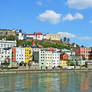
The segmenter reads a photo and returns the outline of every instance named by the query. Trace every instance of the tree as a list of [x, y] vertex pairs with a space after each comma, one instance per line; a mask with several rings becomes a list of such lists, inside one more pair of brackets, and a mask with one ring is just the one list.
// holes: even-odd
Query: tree
[[31, 63], [31, 61], [28, 62], [29, 69], [30, 69]]
[[64, 36], [63, 41], [66, 42], [67, 38], [65, 37]]
[[61, 44], [63, 42], [61, 38], [60, 40]]
[[8, 67], [10, 63], [10, 59], [11, 58], [7, 57], [4, 62], [4, 65]]
[[82, 45], [81, 47], [84, 48], [86, 46]]
[[70, 40], [71, 39], [67, 38], [67, 42], [70, 42]]
[[24, 62], [22, 60], [19, 65], [19, 66], [23, 66], [24, 64]]

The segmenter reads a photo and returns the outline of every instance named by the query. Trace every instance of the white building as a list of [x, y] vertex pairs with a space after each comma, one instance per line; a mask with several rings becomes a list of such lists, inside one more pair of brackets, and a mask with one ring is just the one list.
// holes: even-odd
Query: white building
[[32, 51], [34, 52], [38, 52], [42, 49], [38, 48], [32, 48]]
[[18, 47], [17, 49], [16, 47], [16, 61], [19, 63], [23, 61], [24, 63], [25, 61], [25, 48]]
[[59, 66], [60, 62], [60, 53], [55, 51], [53, 52], [52, 53], [52, 67], [54, 68]]
[[33, 34], [25, 34], [26, 39], [30, 39], [37, 40], [41, 40], [46, 39], [46, 35], [44, 35], [40, 32], [36, 33], [35, 31]]
[[24, 36], [21, 30], [19, 30], [18, 34], [18, 38], [19, 40], [23, 40], [24, 38]]
[[1, 39], [3, 40], [0, 40], [0, 48], [7, 48], [12, 47], [16, 47], [16, 41], [10, 41], [5, 39]]
[[39, 68], [42, 69], [51, 69], [52, 67], [52, 52], [50, 51], [41, 50], [40, 52], [39, 50]]
[[58, 67], [60, 63], [60, 53], [56, 52], [56, 51], [42, 50], [40, 51], [39, 52], [39, 68], [42, 69], [50, 69]]
[[67, 49], [62, 49], [62, 52], [66, 53], [67, 54], [69, 55], [67, 56], [75, 56], [75, 52]]
[[36, 35], [30, 34], [25, 34], [26, 39], [32, 39], [36, 40]]
[[5, 48], [0, 48], [0, 64], [4, 64], [5, 62], [5, 61], [11, 65], [12, 65], [12, 49], [7, 48], [3, 49]]
[[43, 40], [44, 36], [42, 35], [37, 35], [36, 38], [38, 40]]

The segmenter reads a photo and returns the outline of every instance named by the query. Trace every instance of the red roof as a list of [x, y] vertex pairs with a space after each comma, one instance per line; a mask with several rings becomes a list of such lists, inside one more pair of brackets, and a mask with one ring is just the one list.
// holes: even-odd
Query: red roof
[[24, 34], [27, 35], [42, 35], [42, 33], [40, 32], [37, 33], [35, 32], [32, 34]]
[[40, 32], [36, 33], [35, 31], [33, 35], [42, 35], [42, 33]]
[[49, 49], [47, 50], [49, 51], [55, 51], [55, 49], [51, 48]]

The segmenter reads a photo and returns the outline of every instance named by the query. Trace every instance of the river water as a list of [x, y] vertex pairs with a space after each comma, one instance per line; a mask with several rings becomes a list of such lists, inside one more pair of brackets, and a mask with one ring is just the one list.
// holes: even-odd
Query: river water
[[92, 73], [90, 72], [86, 73], [86, 72], [69, 72], [64, 73], [46, 73], [24, 74], [0, 74], [0, 92], [92, 92]]

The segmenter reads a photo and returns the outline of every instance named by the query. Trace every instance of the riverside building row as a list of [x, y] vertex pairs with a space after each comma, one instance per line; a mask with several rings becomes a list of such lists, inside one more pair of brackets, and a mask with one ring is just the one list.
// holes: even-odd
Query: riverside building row
[[65, 49], [60, 50], [56, 48], [52, 49], [54, 48], [39, 48], [34, 46], [32, 47], [33, 46], [29, 47], [16, 47], [16, 41], [8, 41], [5, 39], [2, 40], [0, 40], [0, 64], [3, 65], [4, 65], [5, 61], [6, 62], [10, 63], [11, 67], [13, 63], [18, 63], [18, 64], [22, 62], [26, 63], [31, 62], [31, 63], [34, 62], [38, 64], [39, 65], [39, 69], [49, 69], [56, 68], [60, 66], [67, 66], [69, 60], [70, 61], [77, 63], [75, 62], [78, 61], [80, 65], [81, 63], [82, 65], [82, 61], [84, 63], [83, 59], [84, 60], [92, 59], [92, 48], [79, 48], [74, 51]]
[[[39, 69], [51, 69], [59, 66], [60, 60], [60, 53], [56, 51], [50, 51], [53, 49], [47, 49], [49, 48], [45, 49], [44, 48], [40, 49], [38, 47], [38, 52], [37, 49], [35, 53], [35, 48], [27, 47], [15, 47], [11, 48], [1, 48], [0, 51], [0, 56], [1, 60], [0, 58], [0, 64], [3, 65], [4, 65], [5, 62], [9, 63], [11, 67], [13, 64], [14, 63], [18, 63], [18, 64], [22, 62], [26, 63], [30, 62], [31, 64], [34, 59], [35, 61], [34, 62], [38, 63], [39, 67]], [[36, 56], [35, 58], [33, 57]]]

